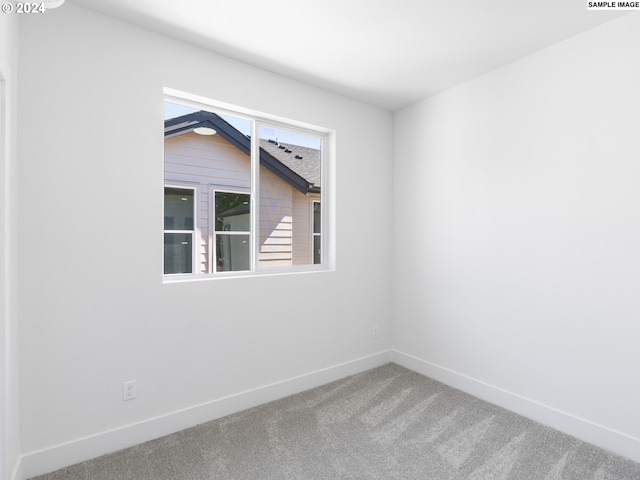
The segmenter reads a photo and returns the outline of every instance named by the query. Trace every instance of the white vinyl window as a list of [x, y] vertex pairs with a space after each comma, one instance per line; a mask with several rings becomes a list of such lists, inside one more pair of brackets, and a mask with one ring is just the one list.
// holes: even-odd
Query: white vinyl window
[[164, 193], [164, 275], [181, 274], [191, 274], [194, 270], [194, 219], [195, 189], [189, 188], [165, 186]]
[[245, 271], [249, 271], [251, 266], [250, 203], [250, 195], [246, 193], [218, 191], [214, 190], [212, 195], [215, 212], [212, 243], [215, 254], [211, 257], [216, 260], [212, 272]]
[[312, 222], [312, 232], [313, 240], [312, 244], [313, 248], [313, 258], [314, 264], [321, 264], [322, 260], [322, 247], [321, 226], [322, 222], [321, 209], [321, 205], [320, 201], [313, 201]]
[[165, 208], [164, 247], [164, 273], [166, 279], [183, 279], [198, 276], [218, 277], [268, 273], [327, 270], [333, 269], [330, 231], [332, 222], [325, 204], [331, 204], [330, 157], [332, 133], [328, 130], [225, 106], [221, 107], [210, 101], [183, 94], [179, 98], [172, 93], [165, 98], [164, 148]]

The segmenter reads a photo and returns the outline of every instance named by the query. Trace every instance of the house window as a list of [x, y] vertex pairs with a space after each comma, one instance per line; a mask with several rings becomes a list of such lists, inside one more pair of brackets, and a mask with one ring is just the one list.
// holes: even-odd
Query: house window
[[312, 224], [313, 246], [313, 256], [314, 264], [321, 264], [321, 203], [318, 201], [313, 201], [313, 220]]
[[165, 202], [165, 249], [164, 272], [166, 276], [185, 278], [196, 275], [220, 276], [331, 269], [326, 252], [326, 226], [331, 224], [319, 207], [328, 198], [324, 181], [328, 167], [326, 148], [330, 131], [313, 127], [303, 127], [296, 123], [232, 110], [173, 96], [165, 100], [164, 146]]
[[176, 188], [166, 186], [164, 190], [164, 274], [189, 274], [193, 272], [194, 228], [194, 189], [188, 188]]
[[250, 269], [250, 195], [239, 193], [215, 191], [214, 195], [215, 213], [215, 225], [214, 229], [215, 241], [215, 272], [236, 271], [246, 271]]

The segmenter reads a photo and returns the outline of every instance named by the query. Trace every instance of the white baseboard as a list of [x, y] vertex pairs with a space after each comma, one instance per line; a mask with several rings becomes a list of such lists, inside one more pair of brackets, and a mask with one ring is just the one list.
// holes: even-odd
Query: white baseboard
[[182, 430], [293, 394], [301, 392], [390, 362], [390, 350], [375, 354], [292, 378], [239, 393], [140, 422], [40, 450], [24, 454], [21, 459], [21, 470], [11, 480], [23, 480], [52, 471]]
[[533, 420], [635, 461], [640, 463], [640, 439], [544, 404], [475, 379], [408, 354], [395, 350], [391, 350], [391, 361], [426, 376]]
[[456, 372], [397, 350], [389, 350], [267, 385], [137, 423], [26, 454], [21, 457], [14, 470], [11, 480], [23, 480], [160, 437], [218, 418], [343, 378], [350, 375], [393, 362], [487, 401], [640, 463], [640, 439], [595, 423]]

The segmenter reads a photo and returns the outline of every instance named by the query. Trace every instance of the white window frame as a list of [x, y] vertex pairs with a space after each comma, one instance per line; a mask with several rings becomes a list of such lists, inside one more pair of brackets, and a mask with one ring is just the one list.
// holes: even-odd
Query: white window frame
[[186, 190], [186, 189], [193, 190], [194, 199], [193, 204], [193, 220], [194, 224], [192, 230], [166, 230], [164, 227], [164, 215], [163, 218], [163, 247], [164, 245], [164, 234], [169, 233], [190, 233], [192, 237], [191, 243], [192, 245], [192, 269], [191, 273], [182, 273], [164, 274], [164, 255], [163, 258], [163, 275], [168, 278], [198, 275], [196, 271], [196, 267], [198, 264], [197, 259], [199, 258], [198, 237], [198, 186], [184, 183], [182, 184], [178, 182], [170, 182], [168, 183], [164, 183], [163, 194], [163, 212], [164, 210], [164, 188], [172, 188]]
[[[307, 123], [292, 120], [217, 101], [171, 88], [164, 88], [164, 101], [179, 104], [199, 110], [209, 110], [217, 114], [228, 115], [251, 121], [251, 139], [258, 139], [261, 127], [273, 128], [301, 134], [319, 139], [321, 143], [321, 191], [319, 201], [322, 207], [321, 243], [322, 247], [321, 264], [314, 264], [312, 255], [310, 264], [302, 265], [260, 267], [258, 257], [260, 248], [259, 221], [260, 217], [259, 204], [259, 183], [260, 166], [259, 155], [260, 149], [258, 141], [251, 141], [251, 179], [249, 192], [235, 187], [210, 186], [210, 206], [209, 261], [209, 274], [196, 273], [194, 264], [193, 274], [183, 274], [163, 275], [163, 283], [205, 280], [223, 278], [286, 274], [336, 271], [335, 186], [335, 131]], [[250, 255], [250, 271], [215, 272], [215, 202], [211, 193], [215, 191], [245, 193], [250, 194], [251, 228], [249, 233], [251, 242]], [[169, 181], [166, 186], [181, 183]], [[194, 247], [194, 263], [198, 247]], [[184, 184], [177, 188], [185, 188]], [[196, 223], [194, 233], [198, 229]]]

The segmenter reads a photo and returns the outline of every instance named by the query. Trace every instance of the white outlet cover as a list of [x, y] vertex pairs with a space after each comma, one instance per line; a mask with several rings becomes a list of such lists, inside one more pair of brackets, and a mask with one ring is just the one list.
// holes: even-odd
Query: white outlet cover
[[123, 382], [123, 399], [124, 401], [136, 399], [136, 381], [134, 380], [132, 381]]

